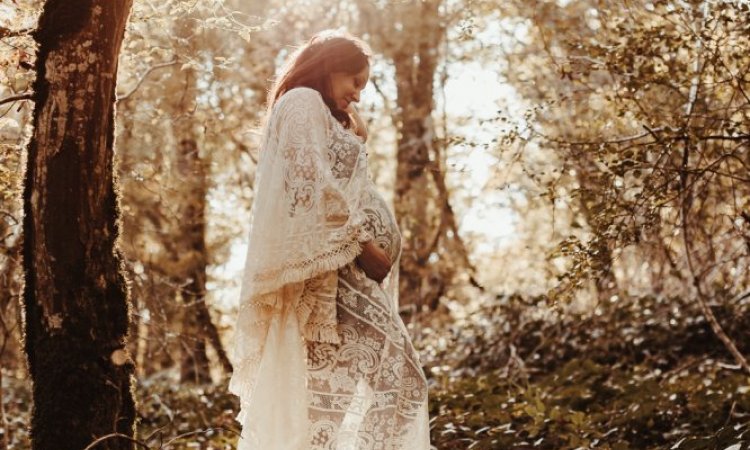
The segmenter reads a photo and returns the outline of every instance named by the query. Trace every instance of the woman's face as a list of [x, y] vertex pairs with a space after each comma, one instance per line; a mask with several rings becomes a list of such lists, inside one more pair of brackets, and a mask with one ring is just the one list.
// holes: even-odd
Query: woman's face
[[346, 110], [351, 102], [358, 102], [360, 99], [360, 93], [367, 83], [369, 79], [369, 64], [357, 73], [352, 74], [344, 72], [332, 72], [330, 75], [332, 99], [341, 110]]

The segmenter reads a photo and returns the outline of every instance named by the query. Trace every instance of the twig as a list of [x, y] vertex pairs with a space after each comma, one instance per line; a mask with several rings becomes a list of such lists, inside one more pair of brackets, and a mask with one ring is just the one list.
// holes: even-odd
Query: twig
[[742, 134], [733, 136], [719, 135], [712, 135], [696, 136], [701, 140], [722, 140], [737, 141], [741, 141], [745, 140], [750, 141], [750, 134]]
[[141, 85], [150, 73], [158, 69], [170, 66], [178, 63], [180, 59], [175, 59], [175, 60], [154, 65], [154, 66], [149, 67], [139, 79], [134, 86], [130, 91], [123, 95], [118, 97], [118, 102], [123, 102], [128, 100], [136, 91]]
[[149, 434], [145, 439], [146, 442], [151, 441], [151, 440], [155, 435], [163, 430], [169, 425], [172, 423], [168, 423], [164, 425], [160, 427], [159, 427]]
[[185, 437], [198, 434], [205, 433], [209, 431], [220, 430], [229, 431], [235, 434], [240, 435], [236, 432], [237, 431], [222, 427], [215, 427], [213, 428], [208, 428], [204, 430], [198, 430], [184, 433], [179, 435], [168, 441], [164, 444], [162, 448], [165, 448], [169, 446], [174, 442]]
[[701, 283], [699, 277], [696, 273], [691, 255], [691, 248], [690, 239], [688, 234], [687, 217], [689, 210], [687, 194], [687, 178], [688, 174], [687, 170], [689, 150], [689, 146], [686, 141], [683, 155], [682, 166], [682, 173], [680, 177], [680, 197], [681, 203], [680, 207], [682, 235], [686, 260], [692, 279], [692, 284], [696, 290], [698, 303], [703, 313], [714, 333], [721, 341], [734, 358], [737, 363], [750, 375], [750, 365], [747, 360], [738, 349], [732, 340], [725, 332], [711, 309], [707, 303], [706, 298], [701, 287]]
[[12, 37], [16, 37], [30, 34], [34, 29], [32, 28], [13, 30], [4, 27], [0, 27], [0, 38]]
[[750, 291], [744, 293], [739, 295], [730, 301], [733, 303], [736, 303], [741, 301], [749, 297], [750, 297]]
[[14, 223], [14, 225], [18, 225], [19, 223], [18, 219], [17, 219], [11, 214], [3, 210], [0, 210], [0, 214], [11, 219]]
[[31, 93], [24, 93], [26, 94], [22, 94], [5, 98], [5, 99], [0, 100], [0, 105], [7, 103], [14, 102], [22, 100], [32, 100], [33, 98], [33, 94]]
[[82, 450], [90, 450], [99, 443], [111, 438], [122, 438], [132, 442], [148, 450], [150, 447], [145, 443], [141, 441], [121, 433], [112, 433], [101, 437], [97, 439], [91, 443], [86, 447]]

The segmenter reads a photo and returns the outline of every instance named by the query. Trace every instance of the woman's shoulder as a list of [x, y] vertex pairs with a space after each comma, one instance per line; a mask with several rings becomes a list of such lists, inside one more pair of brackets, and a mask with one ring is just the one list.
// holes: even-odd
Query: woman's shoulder
[[295, 87], [283, 93], [277, 101], [272, 110], [270, 121], [272, 129], [277, 130], [281, 127], [291, 127], [308, 131], [315, 129], [324, 130], [326, 139], [330, 139], [331, 126], [330, 113], [321, 95], [317, 90], [306, 87]]
[[308, 87], [295, 87], [282, 94], [278, 99], [276, 107], [279, 109], [297, 106], [320, 107], [325, 107], [325, 104], [320, 93], [316, 90]]

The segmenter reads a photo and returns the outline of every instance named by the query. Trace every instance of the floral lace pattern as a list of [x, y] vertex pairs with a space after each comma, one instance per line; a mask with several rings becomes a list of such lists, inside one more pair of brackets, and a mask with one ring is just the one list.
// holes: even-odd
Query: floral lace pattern
[[[429, 432], [427, 410], [427, 384], [419, 358], [393, 302], [378, 283], [368, 278], [355, 261], [337, 270], [338, 277], [336, 311], [340, 343], [332, 343], [310, 341], [306, 342], [308, 375], [306, 383], [313, 400], [307, 412], [311, 423], [310, 434], [311, 450], [376, 450], [429, 449]], [[401, 249], [401, 236], [394, 217], [383, 198], [372, 184], [365, 191], [362, 207], [366, 217], [364, 227], [392, 261], [396, 260]]]
[[401, 237], [395, 217], [391, 212], [385, 201], [376, 189], [373, 183], [368, 183], [368, 185], [363, 191], [362, 210], [366, 217], [362, 226], [372, 238], [375, 244], [385, 251], [392, 263], [396, 261], [401, 250]]
[[311, 424], [310, 435], [311, 450], [400, 450], [429, 448], [429, 432], [427, 406], [428, 387], [418, 354], [412, 344], [407, 331], [392, 302], [376, 282], [367, 278], [360, 268], [353, 262], [338, 270], [337, 320], [341, 343], [337, 344], [307, 341], [308, 389], [313, 399], [307, 409]]
[[317, 91], [307, 88], [295, 88], [282, 95], [274, 107], [264, 133], [264, 142], [260, 154], [248, 249], [241, 301], [320, 274], [324, 271], [336, 269], [354, 258], [360, 250], [359, 243], [369, 239], [361, 225], [365, 219], [359, 206], [364, 186], [368, 183], [366, 157], [357, 138], [332, 126], [334, 120]]
[[230, 381], [230, 391], [241, 397], [241, 410], [237, 417], [243, 428], [238, 450], [426, 450], [430, 449], [426, 380], [418, 357], [396, 307], [394, 298], [378, 283], [368, 278], [355, 261], [361, 242], [372, 240], [386, 252], [394, 265], [391, 272], [397, 276], [402, 239], [394, 216], [368, 176], [365, 144], [332, 117], [316, 91], [307, 88], [296, 88], [281, 96], [272, 114], [255, 184], [260, 185], [253, 208], [267, 213], [253, 215], [252, 224], [265, 232], [251, 235], [235, 340], [235, 371]]

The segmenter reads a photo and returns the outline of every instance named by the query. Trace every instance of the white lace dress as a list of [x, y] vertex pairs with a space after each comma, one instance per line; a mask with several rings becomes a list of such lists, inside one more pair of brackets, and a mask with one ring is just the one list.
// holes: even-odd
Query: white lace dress
[[[394, 215], [367, 175], [366, 187], [362, 189], [359, 205], [364, 216], [364, 235], [382, 248], [394, 264], [391, 274], [381, 285], [367, 277], [353, 258], [337, 269], [322, 272], [299, 283], [300, 304], [315, 298], [315, 308], [335, 308], [335, 336], [325, 339], [300, 338], [307, 323], [308, 313], [300, 315], [299, 304], [282, 304], [280, 312], [271, 317], [252, 395], [242, 398], [243, 410], [238, 417], [243, 427], [237, 450], [430, 450], [427, 382], [417, 353], [397, 309], [392, 290], [382, 286], [395, 287], [394, 279], [401, 250], [401, 236]], [[335, 179], [347, 179], [353, 170], [367, 170], [365, 147], [360, 139], [345, 129], [328, 113], [327, 124], [329, 135], [327, 162]], [[230, 384], [230, 390], [239, 394], [242, 375], [237, 374]]]

